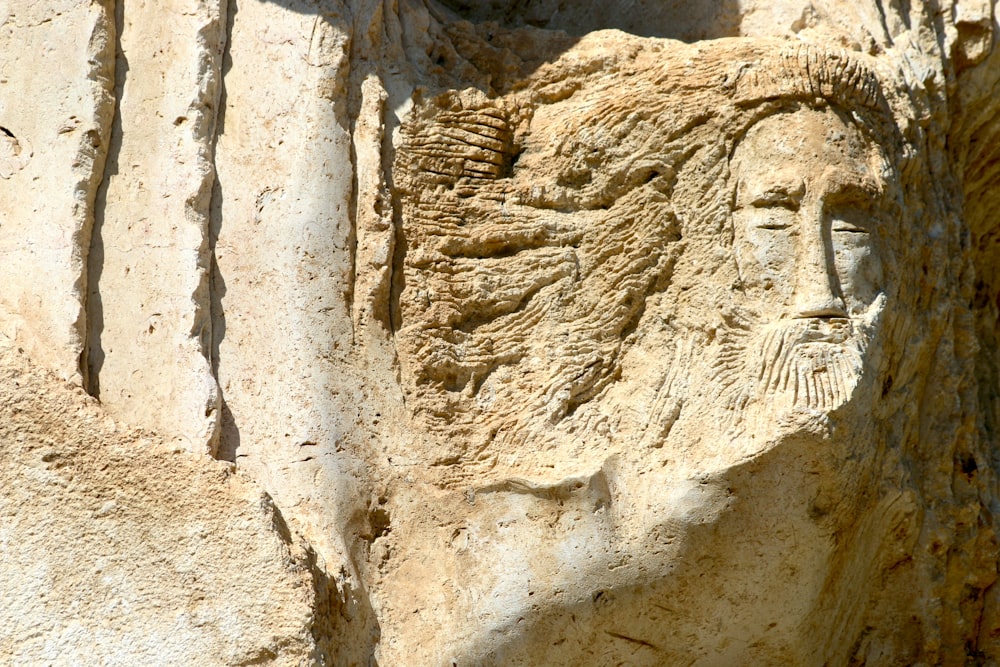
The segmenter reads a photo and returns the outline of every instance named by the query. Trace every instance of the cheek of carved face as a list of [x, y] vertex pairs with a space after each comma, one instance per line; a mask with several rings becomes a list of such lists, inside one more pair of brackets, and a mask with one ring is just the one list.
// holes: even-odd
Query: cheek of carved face
[[882, 291], [883, 276], [877, 245], [882, 187], [869, 162], [871, 152], [861, 133], [831, 110], [820, 111], [808, 109], [769, 117], [753, 127], [733, 152], [732, 167], [737, 184], [733, 217], [735, 257], [744, 287], [759, 303], [762, 314], [780, 318], [845, 317], [863, 313]]
[[839, 286], [849, 315], [858, 315], [873, 303], [883, 287], [883, 276], [881, 263], [875, 246], [877, 237], [872, 227], [877, 219], [870, 211], [847, 205], [841, 209], [832, 211], [830, 216], [831, 242], [833, 254], [833, 265]]

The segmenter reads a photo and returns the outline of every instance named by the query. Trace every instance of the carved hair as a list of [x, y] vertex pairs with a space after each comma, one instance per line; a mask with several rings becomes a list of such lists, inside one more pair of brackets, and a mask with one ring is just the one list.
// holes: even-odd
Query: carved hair
[[[410, 404], [425, 430], [446, 434], [451, 442], [480, 443], [485, 449], [493, 439], [532, 439], [599, 394], [619, 375], [621, 357], [651, 295], [667, 290], [683, 247], [698, 240], [685, 237], [717, 238], [727, 227], [729, 211], [728, 156], [737, 139], [754, 123], [791, 105], [831, 104], [858, 114], [870, 137], [882, 134], [892, 117], [874, 73], [846, 52], [729, 42], [715, 52], [700, 50], [696, 64], [683, 53], [668, 53], [658, 39], [632, 58], [604, 57], [596, 67], [573, 65], [585, 73], [565, 87], [545, 68], [519, 92], [494, 100], [477, 91], [448, 92], [418, 105], [404, 128], [395, 168], [402, 218], [402, 276], [397, 282], [399, 325], [397, 334]], [[684, 192], [677, 173], [683, 169], [702, 185]], [[472, 453], [454, 452], [458, 460]]]
[[820, 49], [804, 43], [763, 57], [755, 61], [737, 65], [734, 80], [724, 83], [724, 88], [731, 88], [733, 98], [738, 105], [746, 107], [767, 100], [824, 98], [842, 107], [855, 110], [866, 108], [881, 113], [888, 113], [888, 107], [878, 79], [874, 72], [846, 51]]

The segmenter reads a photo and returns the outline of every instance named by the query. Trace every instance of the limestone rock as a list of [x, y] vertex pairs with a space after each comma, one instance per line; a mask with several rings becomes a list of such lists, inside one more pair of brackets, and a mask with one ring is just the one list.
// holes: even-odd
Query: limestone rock
[[[45, 4], [0, 1], [0, 49], [5, 55], [0, 63], [0, 184], [0, 281], [4, 286], [0, 300], [0, 330], [6, 338], [16, 341], [65, 379], [80, 378], [80, 359], [86, 343], [85, 291], [87, 276], [86, 252], [93, 224], [94, 204], [109, 144], [114, 104], [114, 60], [115, 36], [112, 2]], [[32, 54], [36, 60], [29, 64], [22, 54]]]
[[0, 607], [0, 657], [11, 664], [185, 664], [232, 665], [261, 663], [291, 665], [312, 663], [322, 654], [311, 634], [315, 604], [314, 582], [307, 555], [293, 539], [270, 498], [229, 466], [167, 447], [156, 436], [118, 427], [89, 395], [30, 365], [23, 356], [6, 347], [0, 351], [3, 369], [0, 384], [0, 442], [5, 453], [0, 473], [4, 493], [0, 499], [0, 571], [4, 582]]
[[868, 0], [754, 1], [275, 0], [61, 3], [0, 0], [0, 439], [8, 453], [2, 471], [4, 611], [0, 661], [78, 663], [89, 651], [112, 663], [395, 665], [992, 664], [1000, 659], [996, 473], [1000, 464], [998, 156], [1000, 62], [995, 2], [879, 3]]
[[191, 451], [212, 452], [217, 445], [218, 393], [209, 360], [212, 343], [208, 285], [210, 264], [208, 218], [214, 171], [211, 161], [225, 25], [224, 6], [197, 0], [184, 0], [174, 3], [142, 3], [120, 12], [118, 47], [115, 63], [117, 116], [111, 139], [111, 152], [103, 179], [98, 224], [91, 246], [88, 304], [90, 314], [86, 372], [89, 390], [110, 410], [134, 423], [179, 440]]

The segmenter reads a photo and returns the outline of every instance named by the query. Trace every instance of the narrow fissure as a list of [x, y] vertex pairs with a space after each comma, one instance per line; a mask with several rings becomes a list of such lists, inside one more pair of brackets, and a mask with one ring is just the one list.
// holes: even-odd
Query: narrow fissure
[[[357, 280], [358, 222], [360, 218], [358, 209], [360, 185], [357, 170], [358, 157], [357, 152], [357, 118], [363, 102], [362, 84], [364, 76], [358, 76], [355, 53], [355, 34], [357, 30], [355, 23], [355, 17], [351, 17], [351, 40], [346, 49], [348, 56], [345, 65], [348, 69], [345, 77], [348, 88], [348, 109], [347, 128], [350, 134], [351, 188], [347, 209], [349, 230], [347, 242], [349, 259], [349, 265], [347, 273], [349, 284], [345, 286], [344, 294], [351, 331], [352, 345], [357, 341], [357, 326], [354, 312]], [[318, 16], [316, 21], [323, 20]]]
[[225, 24], [219, 74], [218, 93], [210, 154], [214, 176], [209, 205], [208, 236], [210, 262], [209, 273], [209, 317], [211, 324], [211, 343], [206, 352], [209, 356], [211, 372], [217, 384], [219, 413], [218, 431], [219, 439], [214, 458], [234, 463], [240, 443], [239, 432], [227, 403], [219, 373], [221, 344], [226, 332], [226, 319], [222, 301], [226, 291], [225, 281], [218, 266], [216, 248], [222, 229], [222, 209], [224, 189], [216, 164], [216, 155], [219, 138], [224, 132], [228, 99], [226, 87], [226, 76], [232, 68], [231, 43], [237, 5], [235, 0], [220, 0], [221, 19]]
[[86, 260], [87, 288], [84, 296], [85, 328], [85, 338], [80, 365], [85, 389], [91, 396], [100, 399], [100, 374], [105, 356], [102, 341], [104, 322], [101, 282], [105, 260], [103, 230], [107, 205], [107, 192], [111, 177], [118, 174], [119, 158], [122, 142], [121, 101], [129, 65], [122, 50], [121, 37], [124, 27], [125, 0], [118, 0], [114, 5], [114, 105], [109, 142], [103, 170], [94, 201], [94, 218]]

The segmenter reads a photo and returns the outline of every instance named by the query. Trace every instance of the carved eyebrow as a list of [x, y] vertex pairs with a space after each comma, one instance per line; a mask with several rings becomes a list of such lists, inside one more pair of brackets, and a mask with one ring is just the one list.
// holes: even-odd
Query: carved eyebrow
[[752, 195], [751, 204], [756, 207], [761, 207], [777, 205], [797, 208], [802, 198], [802, 191], [789, 188], [783, 185], [771, 187]]
[[757, 207], [781, 206], [788, 208], [798, 208], [805, 191], [805, 186], [801, 181], [793, 182], [783, 182], [757, 183], [755, 187], [748, 187], [746, 181], [741, 181], [738, 185], [738, 200], [742, 200], [742, 203]]
[[880, 197], [884, 191], [881, 182], [870, 173], [838, 168], [832, 174], [831, 180], [835, 183], [834, 192], [842, 194], [859, 193], [874, 198]]

